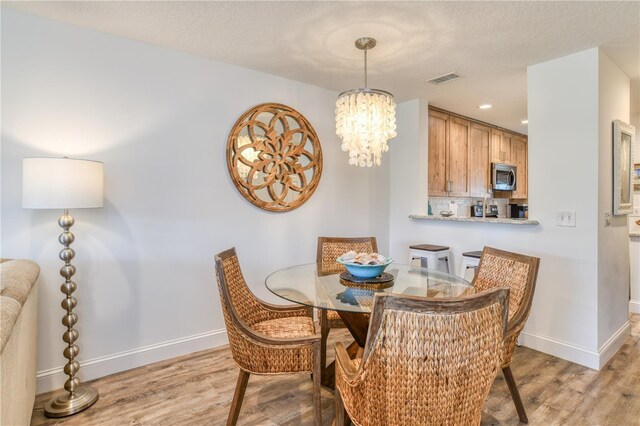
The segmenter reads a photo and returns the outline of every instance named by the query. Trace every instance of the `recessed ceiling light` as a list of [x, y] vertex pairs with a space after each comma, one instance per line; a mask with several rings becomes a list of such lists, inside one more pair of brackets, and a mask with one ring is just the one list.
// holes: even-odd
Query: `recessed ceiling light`
[[520, 122], [523, 124], [528, 124], [528, 119], [525, 119]]
[[492, 105], [490, 104], [483, 104], [478, 106], [479, 109], [488, 109], [492, 108]]

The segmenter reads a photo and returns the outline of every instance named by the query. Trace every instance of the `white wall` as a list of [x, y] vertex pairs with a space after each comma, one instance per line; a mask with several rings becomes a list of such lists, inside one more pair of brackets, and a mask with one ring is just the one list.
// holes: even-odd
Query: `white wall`
[[[369, 208], [370, 234], [375, 235], [378, 246], [378, 251], [385, 254], [389, 252], [389, 232], [390, 206], [388, 201], [390, 196], [390, 184], [389, 180], [390, 172], [390, 154], [383, 154], [382, 163], [380, 167], [372, 168], [368, 170], [369, 182]], [[394, 139], [389, 142], [390, 152], [396, 149], [397, 141]]]
[[[391, 154], [390, 203], [390, 223], [391, 255], [400, 259], [408, 257], [408, 246], [413, 243], [430, 243], [450, 246], [454, 259], [454, 268], [458, 269], [462, 252], [480, 249], [486, 245], [540, 257], [541, 263], [531, 315], [523, 334], [524, 345], [598, 369], [618, 342], [604, 348], [599, 345], [598, 322], [598, 228], [599, 82], [599, 53], [597, 48], [529, 67], [528, 72], [529, 163], [529, 217], [541, 221], [539, 226], [523, 226], [410, 220], [408, 214], [425, 212], [426, 204], [422, 187], [427, 178], [426, 100], [414, 100], [401, 104], [398, 109], [399, 138]], [[556, 227], [557, 210], [576, 210], [576, 228]]]
[[[597, 244], [598, 196], [598, 49], [592, 49], [533, 66], [528, 68], [529, 166], [529, 188], [530, 217], [541, 218], [542, 232], [534, 244], [555, 251], [554, 259], [541, 258], [541, 272], [538, 284], [544, 284], [541, 278], [546, 277], [547, 281], [536, 314], [528, 326], [543, 326], [532, 333], [597, 353]], [[557, 210], [576, 210], [576, 228], [556, 227]], [[571, 324], [573, 338], [569, 335], [559, 335], [555, 327], [565, 322]], [[545, 302], [557, 299], [552, 309]], [[547, 262], [551, 262], [550, 269], [542, 274]]]
[[598, 348], [604, 346], [610, 338], [625, 328], [628, 322], [629, 292], [629, 273], [630, 269], [628, 225], [627, 215], [612, 216], [609, 226], [606, 222], [605, 212], [613, 212], [613, 151], [612, 147], [613, 121], [617, 119], [629, 123], [630, 113], [630, 79], [604, 52], [599, 51], [599, 94], [599, 151], [598, 228]]
[[[59, 284], [58, 211], [34, 211], [21, 209], [21, 159], [30, 156], [72, 156], [105, 162], [105, 208], [73, 211], [77, 269], [80, 361], [85, 361], [80, 373], [84, 380], [224, 342], [223, 325], [213, 271], [213, 254], [235, 245], [249, 283], [256, 293], [277, 303], [264, 287], [266, 274], [282, 267], [315, 260], [316, 240], [319, 235], [366, 235], [370, 232], [369, 205], [369, 171], [349, 166], [335, 134], [334, 111], [336, 93], [270, 75], [2, 9], [2, 214], [2, 257], [32, 258], [42, 266], [40, 302], [38, 369], [41, 377], [39, 392], [61, 386], [64, 378], [59, 369], [64, 364]], [[280, 102], [296, 108], [312, 122], [323, 145], [324, 171], [317, 191], [305, 205], [289, 213], [268, 213], [249, 204], [237, 192], [229, 179], [224, 156], [228, 132], [240, 113], [261, 102]], [[374, 219], [377, 227], [387, 223], [383, 213]]]

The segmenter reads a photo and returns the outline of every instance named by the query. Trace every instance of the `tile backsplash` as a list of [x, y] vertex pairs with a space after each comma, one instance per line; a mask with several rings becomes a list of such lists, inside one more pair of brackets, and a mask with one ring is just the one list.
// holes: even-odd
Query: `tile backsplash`
[[[471, 205], [475, 205], [478, 201], [482, 202], [483, 198], [460, 198], [438, 197], [430, 197], [428, 201], [431, 207], [431, 211], [433, 215], [439, 215], [441, 211], [451, 211], [452, 201], [457, 207], [457, 217], [471, 217]], [[488, 204], [494, 204], [498, 206], [498, 217], [502, 218], [506, 218], [509, 201], [508, 199], [500, 198], [488, 198], [487, 200]]]

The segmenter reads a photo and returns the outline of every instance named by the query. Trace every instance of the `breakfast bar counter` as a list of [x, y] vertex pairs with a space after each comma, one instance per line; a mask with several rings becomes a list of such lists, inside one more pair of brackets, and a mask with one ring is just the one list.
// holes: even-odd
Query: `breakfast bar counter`
[[538, 225], [539, 223], [537, 220], [521, 218], [523, 219], [515, 218], [500, 218], [464, 217], [456, 217], [450, 216], [450, 217], [431, 215], [410, 215], [409, 218], [417, 220], [425, 220], [446, 221], [463, 222], [486, 223], [511, 224], [512, 225]]

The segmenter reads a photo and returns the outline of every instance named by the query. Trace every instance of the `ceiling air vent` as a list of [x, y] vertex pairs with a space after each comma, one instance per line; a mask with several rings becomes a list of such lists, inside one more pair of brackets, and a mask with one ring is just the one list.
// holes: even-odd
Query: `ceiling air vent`
[[438, 85], [461, 77], [460, 75], [453, 73], [450, 73], [443, 75], [427, 80], [427, 82]]

